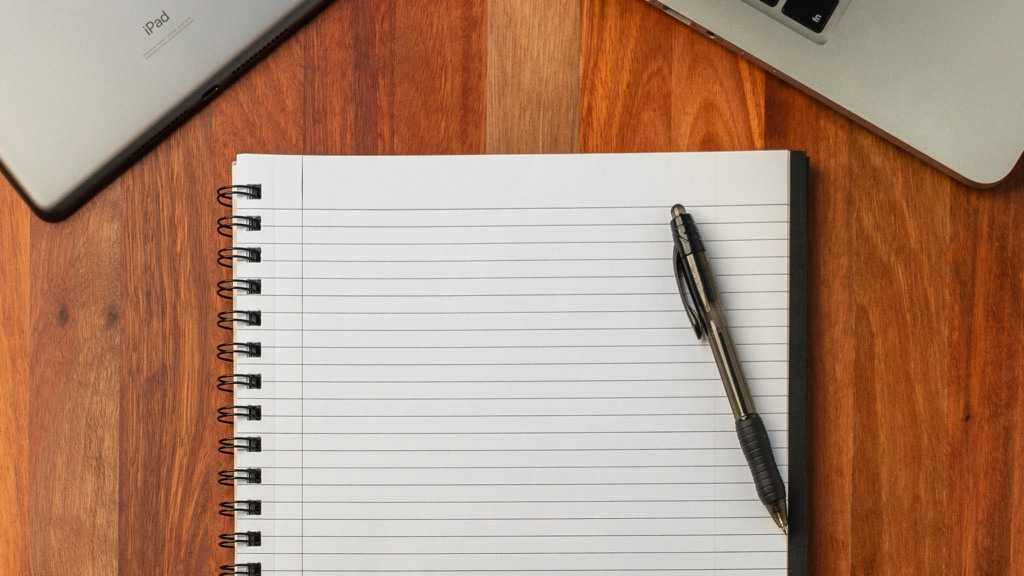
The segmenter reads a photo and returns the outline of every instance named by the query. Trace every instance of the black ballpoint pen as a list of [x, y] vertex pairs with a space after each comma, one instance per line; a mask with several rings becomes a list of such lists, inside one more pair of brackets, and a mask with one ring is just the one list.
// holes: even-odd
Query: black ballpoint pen
[[[756, 411], [731, 338], [717, 287], [700, 234], [692, 217], [683, 206], [677, 204], [671, 208], [671, 226], [674, 243], [673, 259], [676, 279], [684, 307], [698, 337], [706, 335], [711, 346], [736, 424], [740, 445], [751, 471], [758, 496], [780, 528], [787, 534], [789, 522], [786, 501], [785, 487], [773, 455], [768, 435], [762, 420]], [[692, 307], [687, 303], [686, 292], [693, 301]]]

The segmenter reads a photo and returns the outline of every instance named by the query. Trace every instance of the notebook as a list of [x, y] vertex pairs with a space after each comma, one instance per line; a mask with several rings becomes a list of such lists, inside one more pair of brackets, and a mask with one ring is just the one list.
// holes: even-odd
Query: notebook
[[[223, 574], [301, 575], [449, 573], [476, 575], [611, 574], [806, 574], [805, 479], [806, 252], [806, 158], [801, 152], [769, 152], [379, 157], [239, 155], [230, 185], [218, 191], [226, 212], [218, 224], [228, 240], [218, 257], [233, 273], [217, 287], [227, 302], [218, 322], [229, 332], [217, 353], [227, 366], [218, 384], [225, 394], [222, 483], [234, 489], [219, 511], [234, 518], [234, 529], [219, 540], [234, 553]], [[789, 496], [791, 528], [787, 539], [761, 505], [739, 447], [729, 406], [709, 346], [696, 338], [683, 309], [673, 275], [670, 206], [683, 202], [700, 226], [757, 408], [766, 422]]]
[[972, 186], [989, 187], [1004, 179], [1019, 161], [1024, 150], [1024, 53], [1024, 13], [1018, 3], [999, 0], [906, 2], [874, 0], [646, 0], [718, 41], [947, 173]]
[[[246, 0], [135, 0], [131, 2], [105, 0], [80, 3], [0, 1], [0, 171], [40, 217], [50, 221], [65, 218], [240, 75], [257, 60], [330, 0], [281, 0], [257, 2]], [[142, 190], [137, 201], [146, 201]]]

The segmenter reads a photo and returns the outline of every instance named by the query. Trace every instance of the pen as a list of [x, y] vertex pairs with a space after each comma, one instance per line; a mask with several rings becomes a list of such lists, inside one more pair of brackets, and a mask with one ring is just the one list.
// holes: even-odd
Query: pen
[[[693, 218], [682, 205], [677, 204], [671, 208], [671, 226], [674, 243], [673, 260], [676, 280], [685, 309], [698, 338], [706, 335], [714, 355], [735, 421], [740, 445], [751, 471], [758, 496], [778, 526], [788, 535], [788, 516], [785, 487], [773, 455], [768, 435], [762, 420], [756, 411], [739, 362], [720, 299], [718, 290], [701, 237]], [[693, 305], [687, 304], [687, 291]]]

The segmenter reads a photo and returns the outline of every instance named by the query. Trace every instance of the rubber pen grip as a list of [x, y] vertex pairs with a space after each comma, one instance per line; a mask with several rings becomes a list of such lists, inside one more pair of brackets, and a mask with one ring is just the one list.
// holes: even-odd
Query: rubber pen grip
[[786, 495], [784, 484], [775, 461], [767, 432], [763, 422], [759, 415], [755, 414], [736, 422], [736, 428], [741, 448], [746, 459], [755, 483], [757, 493], [762, 503], [766, 505], [781, 500], [785, 500]]

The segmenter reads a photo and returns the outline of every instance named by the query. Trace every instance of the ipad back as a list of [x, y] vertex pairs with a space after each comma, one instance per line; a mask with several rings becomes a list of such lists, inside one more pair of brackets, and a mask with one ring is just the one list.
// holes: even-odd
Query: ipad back
[[121, 171], [242, 72], [253, 59], [299, 25], [325, 0], [137, 0], [132, 2], [101, 0], [88, 2], [0, 0], [0, 139], [0, 169], [40, 216], [50, 220], [63, 218], [118, 175]]

